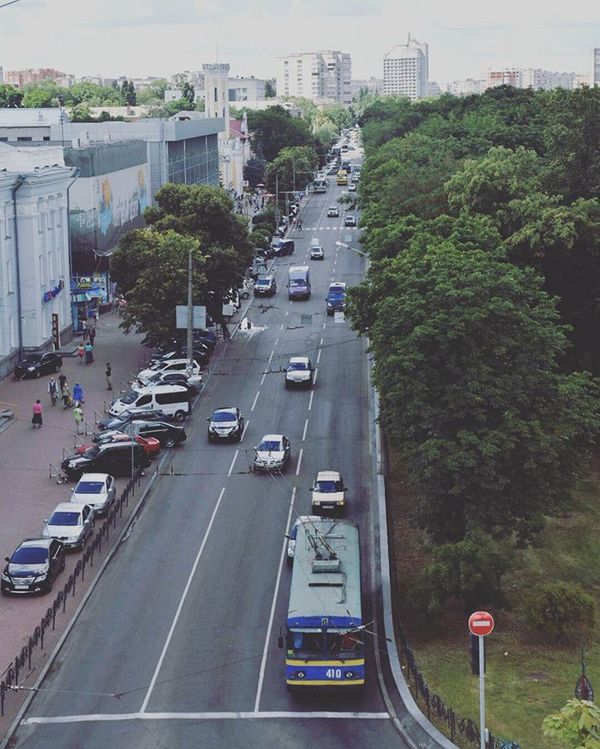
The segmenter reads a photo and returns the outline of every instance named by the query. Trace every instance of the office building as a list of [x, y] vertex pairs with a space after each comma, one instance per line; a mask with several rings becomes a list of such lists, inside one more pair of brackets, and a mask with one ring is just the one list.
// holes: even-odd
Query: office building
[[391, 95], [404, 96], [414, 101], [422, 98], [428, 95], [429, 68], [428, 45], [420, 43], [409, 35], [407, 43], [398, 45], [385, 55], [383, 65], [383, 95]]
[[521, 87], [521, 70], [517, 68], [505, 68], [495, 70], [489, 69], [486, 76], [486, 89], [506, 85], [517, 88]]
[[309, 99], [314, 102], [335, 102], [345, 105], [350, 105], [352, 100], [351, 77], [351, 58], [350, 54], [332, 50], [325, 50], [316, 52], [300, 53], [294, 53], [278, 59], [276, 86], [278, 96], [285, 97], [301, 97]]

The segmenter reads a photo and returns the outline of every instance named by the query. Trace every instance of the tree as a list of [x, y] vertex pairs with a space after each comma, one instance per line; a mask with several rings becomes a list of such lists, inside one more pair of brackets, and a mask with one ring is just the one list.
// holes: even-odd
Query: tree
[[419, 495], [416, 520], [437, 541], [459, 541], [475, 526], [494, 533], [516, 533], [520, 541], [530, 540], [543, 525], [545, 516], [565, 506], [590, 444], [600, 425], [596, 385], [585, 374], [560, 375], [556, 365], [566, 346], [565, 331], [559, 324], [554, 300], [541, 290], [542, 280], [532, 269], [514, 267], [498, 252], [458, 249], [454, 242], [417, 234], [397, 257], [373, 263], [365, 282], [350, 293], [349, 316], [359, 333], [368, 333], [375, 356], [374, 378], [381, 397], [382, 424], [403, 453]]
[[39, 84], [26, 86], [24, 96], [22, 102], [22, 107], [33, 108], [46, 108], [54, 106], [58, 98], [62, 91], [54, 81], [49, 80]]
[[600, 749], [600, 706], [586, 700], [570, 699], [560, 711], [545, 718], [542, 725], [542, 729], [545, 736], [555, 738], [563, 742], [568, 749]]
[[273, 98], [276, 96], [275, 79], [270, 79], [265, 81], [265, 98]]
[[246, 163], [244, 167], [244, 179], [248, 180], [250, 187], [254, 189], [259, 184], [264, 183], [266, 166], [265, 161], [252, 156]]
[[0, 84], [0, 107], [7, 108], [16, 108], [21, 107], [24, 94], [15, 87], [9, 84]]
[[301, 190], [312, 180], [318, 161], [314, 148], [308, 147], [293, 147], [282, 149], [279, 154], [267, 168], [267, 186], [271, 192], [275, 192], [277, 186], [279, 193]]
[[168, 87], [168, 82], [164, 79], [158, 79], [151, 82], [148, 87], [138, 93], [137, 98], [138, 103], [144, 105], [161, 103], [164, 102], [165, 91]]
[[95, 119], [88, 104], [84, 103], [76, 105], [69, 110], [69, 117], [72, 122], [93, 122]]
[[260, 111], [248, 113], [248, 126], [252, 136], [253, 149], [258, 158], [263, 158], [268, 162], [273, 161], [282, 149], [295, 146], [313, 145], [314, 141], [311, 135], [308, 125], [302, 119], [292, 117], [283, 107], [277, 106]]
[[542, 584], [541, 588], [535, 595], [529, 607], [527, 619], [534, 628], [556, 638], [558, 641], [565, 640], [578, 641], [593, 628], [595, 620], [595, 603], [593, 597], [583, 590], [581, 586], [561, 581]]
[[124, 104], [132, 106], [136, 104], [136, 100], [137, 100], [135, 88], [133, 81], [131, 81], [124, 79], [121, 85], [121, 94]]
[[120, 91], [113, 86], [101, 86], [97, 84], [88, 82], [75, 83], [72, 87], [62, 90], [66, 105], [75, 105], [85, 103], [90, 106], [120, 106], [124, 103]]
[[188, 257], [191, 250], [193, 259], [193, 295], [195, 304], [200, 304], [205, 297], [206, 281], [205, 269], [207, 261], [206, 253], [201, 251], [200, 244], [197, 240], [169, 231], [162, 233], [145, 228], [127, 233], [120, 241], [119, 247], [111, 257], [111, 276], [124, 294], [127, 301], [125, 316], [120, 326], [128, 333], [132, 329], [145, 334], [144, 342], [153, 345], [167, 341], [176, 334], [175, 306], [187, 303]]
[[182, 98], [188, 101], [189, 109], [194, 109], [195, 91], [193, 86], [188, 80], [184, 84], [182, 91]]

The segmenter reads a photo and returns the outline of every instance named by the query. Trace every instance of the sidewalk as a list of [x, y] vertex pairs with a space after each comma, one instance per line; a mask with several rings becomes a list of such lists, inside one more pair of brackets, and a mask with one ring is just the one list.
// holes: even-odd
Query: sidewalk
[[[16, 381], [11, 377], [0, 383], [0, 406], [7, 403], [15, 413], [15, 420], [0, 436], [0, 557], [9, 556], [23, 538], [39, 536], [45, 520], [56, 504], [69, 498], [73, 484], [58, 485], [49, 475], [50, 463], [59, 468], [64, 453], [72, 452], [75, 442], [92, 441], [82, 435], [77, 439], [72, 409], [64, 410], [61, 403], [51, 407], [47, 390], [48, 375], [34, 380]], [[90, 432], [94, 431], [94, 412], [103, 413], [105, 401], [110, 401], [112, 393], [106, 390], [105, 365], [110, 361], [115, 398], [142, 366], [147, 351], [141, 346], [141, 336], [133, 334], [125, 335], [118, 328], [120, 317], [109, 313], [98, 320], [94, 351], [95, 363], [81, 366], [76, 357], [63, 356], [63, 371], [71, 387], [78, 381], [84, 388], [84, 418]], [[54, 591], [49, 597], [0, 597], [0, 670], [4, 668], [24, 644], [54, 596]], [[33, 429], [31, 423], [32, 405], [38, 397], [43, 403], [43, 425], [41, 429]], [[82, 554], [75, 553], [67, 555], [67, 567], [56, 586], [57, 591]], [[117, 494], [126, 483], [126, 479], [117, 479]], [[76, 348], [77, 339], [62, 350], [69, 352]]]

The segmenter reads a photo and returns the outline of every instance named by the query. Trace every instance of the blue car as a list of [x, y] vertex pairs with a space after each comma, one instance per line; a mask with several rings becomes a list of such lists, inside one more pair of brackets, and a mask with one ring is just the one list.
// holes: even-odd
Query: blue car
[[337, 311], [345, 311], [346, 307], [346, 282], [332, 282], [329, 287], [328, 294], [326, 298], [327, 306], [327, 315], [332, 316]]

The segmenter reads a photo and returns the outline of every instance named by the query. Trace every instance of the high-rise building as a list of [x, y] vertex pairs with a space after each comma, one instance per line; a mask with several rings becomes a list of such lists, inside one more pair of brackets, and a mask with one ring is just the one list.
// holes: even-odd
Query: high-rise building
[[405, 96], [413, 100], [418, 100], [428, 95], [428, 78], [429, 72], [428, 45], [420, 43], [409, 35], [407, 43], [398, 45], [385, 55], [383, 63], [383, 89], [384, 95], [396, 95]]
[[600, 48], [595, 48], [593, 52], [593, 63], [592, 86], [600, 86]]
[[521, 70], [517, 68], [505, 68], [497, 70], [489, 69], [486, 78], [486, 89], [504, 85], [508, 85], [517, 88], [521, 87]]
[[278, 59], [277, 80], [277, 92], [279, 96], [304, 97], [316, 102], [323, 100], [335, 101], [341, 104], [349, 105], [352, 100], [351, 83], [351, 58], [350, 54], [332, 50], [304, 53], [294, 53]]

